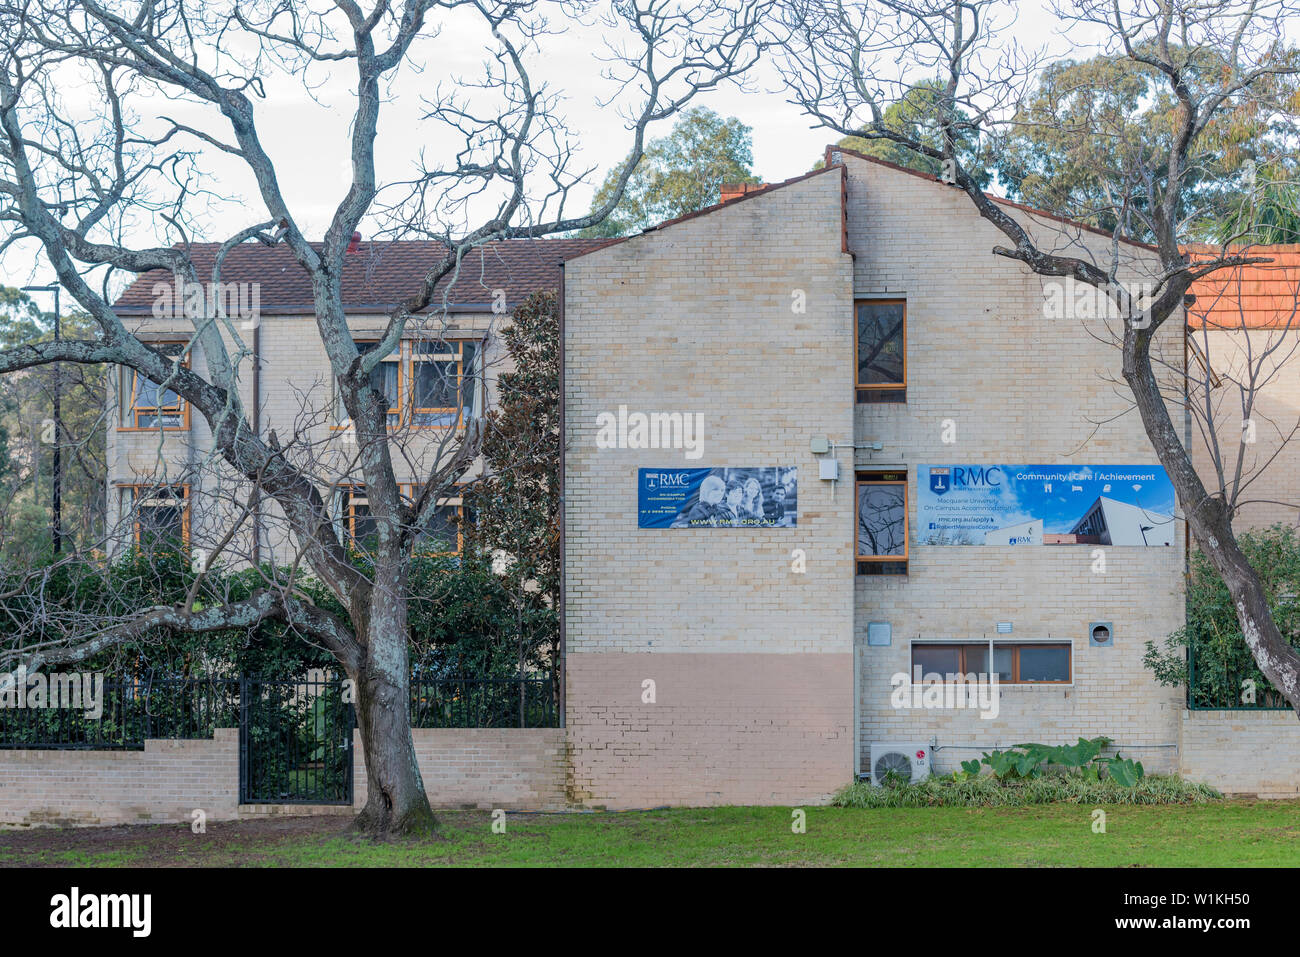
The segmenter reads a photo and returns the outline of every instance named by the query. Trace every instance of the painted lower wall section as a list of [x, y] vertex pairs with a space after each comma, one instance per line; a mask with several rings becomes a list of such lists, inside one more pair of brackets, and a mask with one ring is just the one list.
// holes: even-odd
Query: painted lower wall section
[[[777, 804], [822, 803], [851, 780], [853, 763], [852, 655], [831, 653], [593, 653], [568, 654], [566, 704], [570, 752], [570, 796], [576, 804], [621, 809], [666, 805]], [[652, 680], [655, 702], [642, 701]]]
[[[239, 805], [239, 746], [237, 729], [218, 729], [210, 740], [147, 740], [143, 751], [0, 750], [0, 826], [77, 826], [191, 822], [193, 809], [202, 809], [208, 821], [230, 820], [275, 814], [339, 813], [339, 806], [273, 805]], [[416, 729], [413, 733], [416, 752], [431, 802], [436, 807], [465, 807], [548, 810], [565, 804], [565, 753], [563, 729]], [[354, 809], [362, 807], [366, 793], [364, 766], [356, 737]]]
[[1262, 798], [1300, 798], [1300, 721], [1292, 711], [1184, 711], [1181, 723], [1180, 760], [1182, 776], [1190, 780], [1209, 784], [1228, 795], [1253, 795]]

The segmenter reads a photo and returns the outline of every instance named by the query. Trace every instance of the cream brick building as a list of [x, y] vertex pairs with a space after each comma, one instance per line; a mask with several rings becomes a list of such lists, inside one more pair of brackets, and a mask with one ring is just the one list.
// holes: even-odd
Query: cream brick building
[[[534, 290], [558, 287], [563, 310], [564, 523], [563, 730], [536, 753], [492, 737], [483, 768], [529, 759], [500, 783], [459, 781], [455, 800], [492, 803], [508, 784], [510, 801], [614, 807], [821, 802], [870, 766], [874, 744], [919, 750], [939, 773], [997, 746], [1105, 735], [1152, 771], [1179, 771], [1233, 792], [1300, 794], [1300, 737], [1292, 715], [1187, 712], [1182, 689], [1161, 687], [1141, 662], [1147, 640], [1161, 640], [1184, 623], [1185, 530], [1180, 514], [1118, 534], [1116, 505], [1076, 500], [1077, 526], [1057, 529], [1030, 515], [969, 545], [931, 544], [921, 498], [930, 469], [1156, 467], [1156, 459], [1119, 377], [1116, 319], [1089, 313], [1052, 314], [1050, 283], [990, 250], [1006, 241], [961, 194], [930, 177], [833, 148], [823, 170], [756, 190], [621, 241], [548, 240], [490, 245], [445, 289], [440, 310], [415, 327], [384, 373], [411, 483], [440, 456], [439, 439], [456, 426], [417, 401], [421, 338], [435, 338], [462, 416], [490, 408], [503, 362], [493, 323]], [[257, 320], [226, 335], [242, 358], [241, 395], [259, 430], [304, 443], [335, 482], [335, 517], [346, 534], [364, 520], [350, 477], [347, 428], [339, 421], [305, 282], [282, 249], [234, 252], [222, 278], [260, 289]], [[110, 389], [109, 502], [121, 519], [122, 543], [142, 534], [141, 507], [155, 524], [179, 523], [193, 548], [224, 535], [234, 500], [218, 469], [206, 468], [206, 425], [125, 376]], [[645, 477], [694, 469], [769, 470], [792, 505], [746, 527], [657, 527], [641, 521]], [[439, 251], [421, 244], [362, 244], [343, 278], [350, 325], [359, 343], [378, 337], [386, 310]], [[974, 709], [899, 708], [898, 679], [952, 660], [1004, 672], [994, 719]], [[158, 308], [168, 277], [143, 276], [118, 303], [118, 313], [151, 342], [188, 342], [193, 325]], [[1109, 237], [1006, 203], [1043, 247], [1109, 263]], [[604, 440], [601, 423], [632, 413], [703, 424], [695, 443]], [[284, 560], [290, 546], [270, 509], [242, 548], [263, 561]], [[1181, 323], [1164, 328], [1157, 346], [1177, 397], [1188, 347]], [[1121, 280], [1148, 282], [1158, 266], [1149, 248], [1124, 243]], [[888, 537], [864, 544], [864, 514], [888, 516]], [[437, 762], [460, 764], [448, 743]], [[1140, 533], [1147, 545], [1111, 544]], [[181, 506], [157, 493], [175, 487]]]
[[[966, 197], [935, 179], [834, 149], [823, 171], [755, 192], [566, 262], [564, 287], [566, 650], [571, 797], [594, 805], [820, 801], [868, 767], [873, 743], [899, 743], [928, 751], [940, 772], [996, 746], [1104, 735], [1153, 771], [1177, 769], [1182, 693], [1157, 684], [1141, 663], [1146, 639], [1161, 639], [1183, 623], [1184, 529], [1175, 519], [1165, 547], [1063, 547], [919, 545], [916, 488], [924, 466], [1044, 463], [1068, 467], [1159, 465], [1121, 384], [1113, 320], [1045, 317], [1046, 285], [1021, 265], [990, 253], [1006, 239], [978, 215]], [[637, 520], [640, 468], [797, 467], [797, 527], [641, 529]], [[1045, 680], [1002, 684], [998, 717], [983, 720], [975, 710], [903, 710], [892, 703], [893, 677], [962, 643], [984, 655], [990, 645], [1026, 676], [1045, 654], [1061, 672]], [[597, 416], [619, 409], [704, 414], [704, 445], [698, 462], [676, 449], [599, 448]], [[905, 489], [907, 526], [888, 568], [857, 556], [855, 475]], [[903, 317], [901, 389], [857, 388], [854, 313], [865, 308]], [[1007, 204], [1043, 246], [1108, 263], [1110, 239], [1096, 232]], [[1122, 280], [1148, 282], [1158, 265], [1151, 249], [1124, 245]], [[1182, 329], [1162, 333], [1161, 351], [1181, 363]], [[825, 458], [838, 460], [839, 481], [819, 479]], [[1094, 644], [1090, 629], [1104, 622], [1111, 640]]]
[[[514, 240], [488, 244], [466, 254], [456, 274], [441, 284], [429, 309], [410, 324], [402, 346], [382, 363], [374, 381], [392, 400], [390, 423], [398, 482], [414, 487], [453, 448], [468, 419], [482, 414], [496, 402], [496, 377], [510, 366], [498, 335], [511, 310], [534, 292], [558, 290], [562, 257], [603, 244], [603, 240]], [[218, 324], [238, 372], [240, 397], [256, 432], [275, 435], [283, 448], [322, 482], [341, 536], [365, 537], [367, 525], [364, 489], [357, 485], [356, 441], [336, 401], [327, 356], [315, 322], [310, 281], [284, 246], [243, 245], [232, 249], [224, 261], [217, 295], [230, 322]], [[211, 435], [207, 423], [176, 396], [121, 368], [110, 377], [107, 444], [109, 521], [113, 551], [158, 529], [180, 537], [198, 554], [219, 545], [248, 496], [248, 486], [211, 458]], [[352, 338], [363, 346], [381, 338], [389, 312], [444, 255], [441, 245], [423, 242], [359, 242], [347, 256], [341, 285]], [[182, 307], [189, 291], [173, 277], [152, 271], [138, 278], [114, 305], [128, 329], [149, 343], [178, 350], [195, 370], [205, 373], [207, 358]], [[266, 501], [244, 523], [226, 551], [229, 563], [292, 561], [295, 549], [276, 504]], [[435, 531], [447, 551], [461, 547], [461, 498], [448, 496]], [[191, 246], [198, 274], [210, 276], [216, 245]], [[479, 462], [462, 478], [471, 481], [482, 467]]]

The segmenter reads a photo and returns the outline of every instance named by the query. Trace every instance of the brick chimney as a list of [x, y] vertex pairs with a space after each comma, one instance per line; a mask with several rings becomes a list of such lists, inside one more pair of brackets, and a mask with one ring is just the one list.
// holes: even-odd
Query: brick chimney
[[720, 186], [720, 203], [724, 203], [730, 200], [755, 192], [761, 191], [767, 188], [768, 184], [762, 183], [725, 183]]

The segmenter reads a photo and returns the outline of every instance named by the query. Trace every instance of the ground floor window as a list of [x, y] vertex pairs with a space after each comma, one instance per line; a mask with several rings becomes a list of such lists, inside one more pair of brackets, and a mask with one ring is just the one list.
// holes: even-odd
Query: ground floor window
[[[911, 647], [911, 667], [913, 676], [919, 666], [923, 680], [934, 680], [931, 676], [938, 675], [942, 681], [953, 675], [976, 675], [996, 673], [1001, 684], [1066, 684], [1072, 682], [1072, 646], [1068, 643], [1028, 642], [1015, 643], [997, 642], [964, 643], [954, 642], [914, 642]], [[988, 666], [992, 654], [992, 669]]]
[[148, 548], [164, 546], [183, 547], [189, 542], [189, 485], [170, 485], [165, 486], [130, 486], [123, 489], [127, 510], [132, 522], [133, 544]]
[[[440, 499], [424, 527], [415, 536], [414, 552], [426, 555], [458, 555], [463, 549], [464, 525], [467, 519], [467, 511], [459, 495]], [[338, 529], [345, 542], [356, 551], [374, 552], [378, 544], [378, 527], [364, 486], [343, 486], [337, 492], [335, 512]], [[398, 489], [405, 503], [410, 506], [418, 489], [414, 485], [402, 484]]]

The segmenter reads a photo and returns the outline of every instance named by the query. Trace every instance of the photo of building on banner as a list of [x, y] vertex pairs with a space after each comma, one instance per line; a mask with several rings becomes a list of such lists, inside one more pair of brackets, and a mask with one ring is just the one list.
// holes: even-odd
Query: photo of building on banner
[[917, 543], [921, 545], [1040, 545], [1171, 546], [1175, 543], [1174, 488], [1163, 467], [1148, 465], [1089, 466], [1049, 465], [921, 465], [917, 471]]
[[638, 476], [638, 528], [762, 528], [793, 527], [797, 526], [797, 469], [793, 467], [761, 467], [753, 468], [720, 467], [716, 468], [662, 468], [640, 469]]

